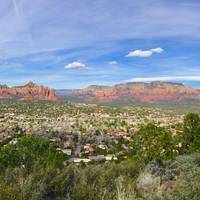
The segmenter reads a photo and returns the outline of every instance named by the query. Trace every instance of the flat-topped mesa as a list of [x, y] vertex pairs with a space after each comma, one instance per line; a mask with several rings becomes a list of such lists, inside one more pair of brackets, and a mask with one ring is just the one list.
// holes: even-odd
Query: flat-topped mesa
[[55, 94], [55, 92], [54, 90], [47, 87], [41, 86], [38, 85], [32, 82], [29, 82], [29, 83], [23, 86], [11, 87], [12, 88], [6, 87], [0, 87], [0, 99], [16, 99], [28, 101], [39, 100], [55, 101], [59, 99], [58, 98]]
[[178, 102], [186, 100], [196, 100], [200, 101], [200, 90], [195, 89], [187, 87], [180, 83], [165, 82], [161, 82], [156, 82], [146, 83], [142, 82], [134, 83], [134, 82], [118, 84], [113, 86], [91, 86], [87, 88], [76, 91], [72, 94], [75, 98], [76, 97], [81, 100], [87, 101], [106, 102], [111, 102], [123, 100], [127, 100], [136, 102], [153, 103], [165, 101], [176, 101]]

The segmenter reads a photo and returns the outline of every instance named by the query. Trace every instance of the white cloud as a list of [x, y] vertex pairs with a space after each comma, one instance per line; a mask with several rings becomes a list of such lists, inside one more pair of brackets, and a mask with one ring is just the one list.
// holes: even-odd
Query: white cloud
[[[78, 4], [74, 0], [63, 1], [58, 4], [56, 1], [42, 0], [36, 0], [31, 4], [27, 1], [23, 0], [19, 1], [15, 0], [11, 1], [5, 0], [0, 0], [0, 11], [1, 15], [0, 22], [0, 41], [4, 50], [13, 56], [19, 56], [35, 52], [40, 52], [46, 50], [68, 48], [77, 48], [99, 43], [111, 40], [125, 40], [130, 38], [137, 39], [149, 39], [179, 37], [199, 39], [200, 35], [200, 24], [195, 22], [200, 21], [199, 2], [194, 0], [188, 3], [180, 1], [171, 1], [166, 4], [161, 0], [154, 1], [150, 0], [136, 1], [120, 0], [117, 4], [110, 0], [95, 1], [93, 6], [93, 1], [89, 0], [82, 1]], [[49, 23], [52, 19], [54, 23]]]
[[135, 50], [130, 52], [125, 56], [127, 57], [149, 57], [153, 55], [155, 53], [161, 53], [165, 50], [159, 47], [158, 48], [154, 48], [149, 50], [142, 50], [138, 49], [140, 50]]
[[154, 53], [151, 51], [147, 51], [139, 50], [135, 50], [130, 52], [125, 56], [128, 57], [149, 57]]
[[150, 51], [154, 53], [161, 53], [165, 50], [159, 47], [157, 48], [151, 49]]
[[64, 67], [67, 69], [87, 69], [86, 65], [82, 63], [78, 62], [74, 61], [76, 62], [73, 62], [69, 64], [68, 64]]
[[160, 77], [143, 77], [133, 78], [126, 81], [127, 82], [145, 82], [160, 81], [200, 81], [200, 76], [162, 76]]
[[110, 61], [109, 64], [111, 65], [115, 65], [119, 63], [116, 61]]

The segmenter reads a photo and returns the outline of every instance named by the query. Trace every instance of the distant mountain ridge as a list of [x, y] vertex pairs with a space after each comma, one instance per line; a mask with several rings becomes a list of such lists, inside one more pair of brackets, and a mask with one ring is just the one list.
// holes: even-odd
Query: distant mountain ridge
[[38, 85], [32, 82], [30, 82], [25, 85], [13, 87], [9, 87], [6, 85], [0, 85], [0, 99], [16, 99], [28, 101], [39, 100], [56, 101], [60, 99], [74, 101], [90, 103], [103, 103], [124, 102], [133, 103], [137, 102], [142, 103], [152, 103], [169, 102], [173, 101], [178, 102], [194, 100], [200, 102], [200, 90], [189, 87], [187, 87], [180, 83], [166, 82], [154, 82], [148, 83], [138, 82], [134, 82], [118, 84], [112, 86], [92, 85], [88, 87], [83, 89], [67, 90], [56, 90], [43, 86]]
[[37, 100], [41, 100], [54, 101], [58, 100], [58, 98], [55, 94], [55, 90], [53, 89], [47, 88], [49, 87], [40, 86], [32, 82], [30, 82], [23, 86], [9, 87], [6, 85], [0, 85], [0, 99], [16, 99], [28, 101]]
[[166, 82], [152, 82], [150, 83], [136, 82], [117, 84], [113, 86], [103, 86], [93, 85], [83, 89], [75, 90], [62, 90], [62, 92], [56, 91], [56, 94], [62, 98], [69, 99], [75, 99], [80, 101], [89, 102], [107, 103], [120, 101], [133, 102], [150, 103], [154, 103], [170, 101], [175, 101], [179, 102], [183, 101], [192, 100], [200, 101], [200, 90], [189, 87], [187, 87], [180, 83]]

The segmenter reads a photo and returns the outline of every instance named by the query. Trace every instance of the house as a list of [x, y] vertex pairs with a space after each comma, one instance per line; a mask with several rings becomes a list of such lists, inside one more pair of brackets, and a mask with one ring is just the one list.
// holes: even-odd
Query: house
[[97, 146], [99, 147], [98, 148], [103, 150], [107, 150], [108, 149], [107, 145], [101, 144]]
[[67, 155], [70, 156], [72, 155], [72, 149], [61, 149], [62, 152]]
[[8, 135], [5, 133], [1, 134], [0, 135], [0, 141], [2, 141], [10, 138], [12, 137]]
[[63, 145], [64, 147], [65, 148], [70, 147], [73, 143], [72, 139], [71, 139], [64, 141]]
[[105, 158], [105, 156], [103, 155], [98, 155], [94, 156], [89, 156], [89, 159], [92, 160], [96, 161], [100, 160], [104, 160]]
[[13, 144], [13, 145], [17, 143], [17, 139], [14, 139], [10, 141], [9, 144]]
[[50, 142], [57, 143], [61, 141], [61, 139], [56, 137], [55, 137], [48, 140], [52, 141]]
[[68, 161], [76, 164], [82, 163], [81, 162], [85, 163], [89, 163], [91, 160], [87, 158], [72, 158]]
[[128, 133], [126, 132], [120, 131], [115, 134], [117, 137], [127, 137], [128, 135]]
[[119, 159], [114, 155], [108, 155], [106, 156], [105, 157], [106, 161], [117, 160]]
[[88, 144], [83, 147], [84, 151], [84, 153], [89, 154], [95, 153], [93, 152], [95, 151], [94, 148], [89, 144]]

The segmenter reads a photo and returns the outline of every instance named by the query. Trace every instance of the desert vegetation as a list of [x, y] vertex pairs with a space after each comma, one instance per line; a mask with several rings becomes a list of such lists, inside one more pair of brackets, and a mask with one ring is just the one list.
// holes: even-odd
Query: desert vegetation
[[[61, 200], [111, 200], [168, 199], [198, 199], [200, 191], [200, 118], [198, 114], [190, 113], [184, 116], [182, 123], [174, 124], [173, 130], [170, 126], [163, 126], [159, 123], [153, 122], [139, 124], [137, 129], [133, 132], [129, 131], [133, 128], [129, 122], [117, 119], [106, 124], [99, 122], [98, 127], [94, 133], [97, 137], [103, 133], [108, 135], [108, 128], [105, 132], [106, 125], [114, 130], [125, 127], [124, 132], [129, 132], [129, 136], [119, 135], [113, 140], [104, 141], [105, 149], [96, 149], [94, 144], [90, 145], [95, 151], [88, 152], [81, 148], [83, 152], [75, 159], [79, 158], [79, 162], [70, 162], [74, 155], [72, 147], [72, 154], [68, 155], [56, 141], [51, 139], [48, 135], [59, 136], [65, 140], [65, 132], [61, 133], [58, 131], [54, 133], [48, 132], [47, 135], [42, 135], [28, 132], [17, 126], [9, 132], [9, 137], [1, 139], [0, 152], [0, 199], [5, 200], [15, 199], [18, 200], [54, 199]], [[89, 142], [90, 140], [87, 135], [88, 130], [85, 126], [87, 122], [83, 121], [81, 127], [79, 123], [74, 125], [77, 131], [74, 135], [73, 143], [78, 142], [84, 148], [84, 141]], [[72, 116], [75, 113], [94, 113], [93, 107], [90, 107], [67, 105], [63, 112], [69, 112]], [[109, 114], [114, 117], [121, 115], [125, 108], [121, 110], [117, 110], [113, 108], [101, 108], [102, 115]], [[40, 108], [35, 104], [21, 105], [19, 106], [35, 106], [41, 111], [49, 106], [39, 104]], [[53, 115], [61, 115], [59, 110], [65, 106], [59, 105]], [[146, 116], [142, 110], [138, 110], [138, 116]], [[16, 108], [14, 112], [18, 113], [23, 111]], [[106, 156], [110, 156], [111, 154], [115, 156], [108, 160]], [[97, 122], [91, 120], [91, 124], [95, 125]], [[35, 108], [31, 115], [35, 116]], [[103, 159], [96, 159], [103, 155]], [[2, 110], [2, 116], [6, 112]], [[82, 135], [80, 142], [79, 140], [80, 134]], [[48, 115], [49, 119], [53, 116]], [[134, 111], [129, 111], [129, 114]]]

